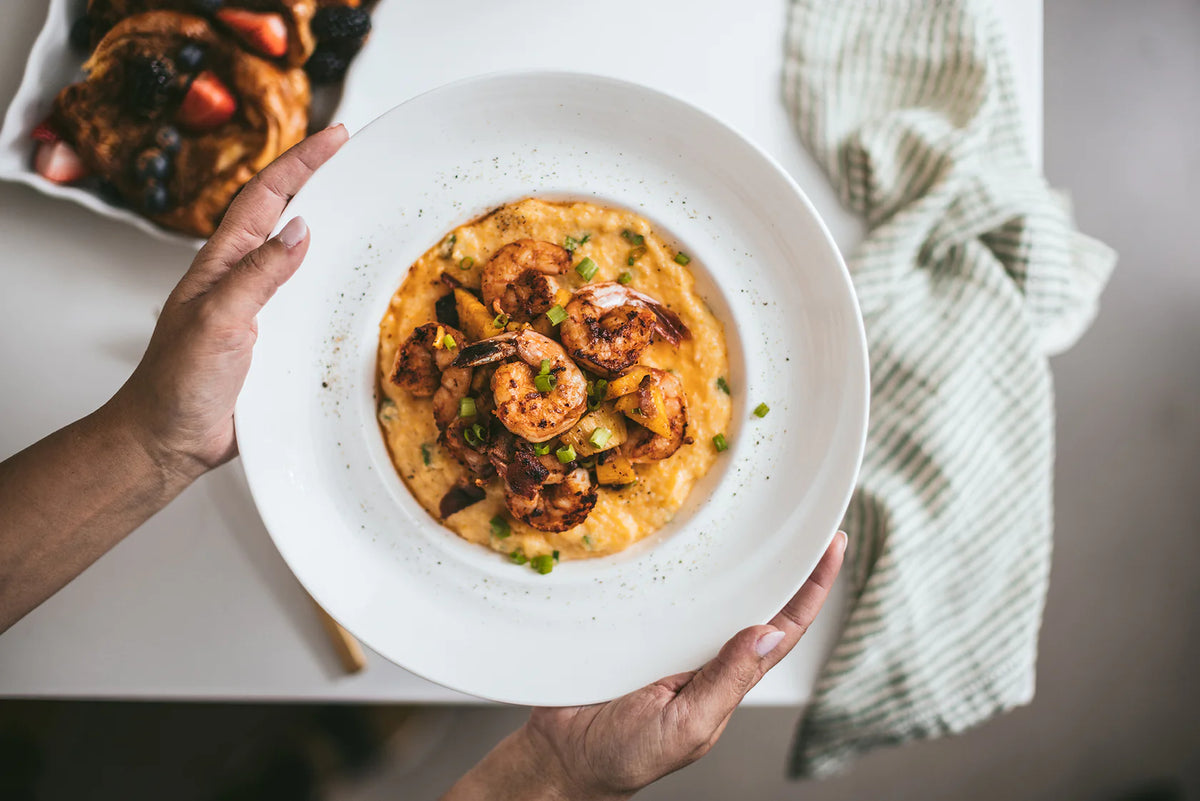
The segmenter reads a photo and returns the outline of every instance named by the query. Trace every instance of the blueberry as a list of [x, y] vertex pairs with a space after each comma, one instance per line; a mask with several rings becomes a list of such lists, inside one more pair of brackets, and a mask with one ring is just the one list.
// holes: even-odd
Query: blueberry
[[305, 68], [312, 83], [319, 84], [335, 82], [343, 78], [349, 65], [349, 58], [335, 48], [319, 45], [306, 63]]
[[170, 169], [170, 164], [168, 159], [162, 151], [152, 147], [139, 154], [134, 163], [134, 175], [141, 182], [160, 182], [166, 177]]
[[190, 42], [183, 45], [177, 53], [175, 61], [178, 68], [184, 72], [194, 72], [198, 71], [203, 62], [205, 54], [204, 50], [201, 46]]
[[90, 50], [91, 44], [91, 22], [90, 17], [85, 14], [73, 22], [70, 30], [69, 39], [71, 46], [77, 50], [86, 52]]
[[190, 0], [190, 6], [195, 13], [211, 15], [216, 13], [223, 6], [223, 0]]
[[155, 57], [142, 57], [129, 60], [126, 65], [127, 74], [125, 88], [128, 103], [133, 110], [148, 114], [167, 104], [176, 86], [175, 74], [169, 63], [163, 59]]
[[165, 153], [173, 155], [179, 151], [181, 144], [181, 137], [179, 132], [175, 127], [167, 125], [160, 128], [156, 131], [154, 139], [155, 145]]
[[360, 42], [371, 31], [371, 23], [369, 14], [361, 8], [338, 6], [326, 6], [317, 11], [311, 22], [311, 31], [320, 40], [332, 40]]
[[165, 187], [161, 183], [152, 182], [147, 185], [143, 191], [142, 200], [143, 209], [150, 214], [156, 214], [161, 213], [167, 210], [169, 203], [168, 193]]

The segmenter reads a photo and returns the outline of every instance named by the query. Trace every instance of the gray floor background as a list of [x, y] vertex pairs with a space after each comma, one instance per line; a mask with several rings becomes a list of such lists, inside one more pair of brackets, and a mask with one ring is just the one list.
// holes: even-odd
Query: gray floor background
[[[1057, 536], [1049, 601], [1042, 633], [1037, 696], [1033, 704], [959, 738], [878, 752], [839, 778], [820, 783], [786, 783], [781, 774], [796, 715], [795, 710], [748, 710], [737, 713], [721, 742], [705, 760], [643, 792], [646, 801], [897, 799], [1037, 799], [1200, 798], [1200, 254], [1200, 215], [1192, 188], [1200, 184], [1200, 0], [1046, 0], [1046, 164], [1051, 183], [1071, 191], [1081, 227], [1118, 248], [1122, 258], [1094, 328], [1075, 349], [1054, 361], [1058, 395]], [[0, 797], [7, 771], [28, 772], [26, 755], [40, 765], [39, 798], [207, 798], [203, 777], [225, 773], [254, 749], [231, 738], [263, 743], [307, 719], [302, 712], [284, 708], [9, 703], [0, 708]], [[420, 741], [397, 744], [397, 758], [330, 794], [339, 801], [433, 797], [524, 717], [517, 710], [465, 709], [435, 715], [423, 731], [446, 730], [426, 759]], [[20, 734], [38, 731], [39, 751]]]

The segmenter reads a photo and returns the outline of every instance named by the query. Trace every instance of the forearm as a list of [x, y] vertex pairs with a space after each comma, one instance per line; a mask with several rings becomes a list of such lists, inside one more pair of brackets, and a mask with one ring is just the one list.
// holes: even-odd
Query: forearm
[[112, 403], [47, 437], [0, 464], [0, 631], [4, 630], [57, 591], [178, 494], [192, 479], [152, 454], [127, 416]]
[[632, 793], [614, 795], [586, 792], [570, 783], [557, 768], [552, 755], [537, 748], [526, 727], [522, 727], [502, 741], [465, 775], [442, 797], [441, 801], [616, 801], [632, 797]]

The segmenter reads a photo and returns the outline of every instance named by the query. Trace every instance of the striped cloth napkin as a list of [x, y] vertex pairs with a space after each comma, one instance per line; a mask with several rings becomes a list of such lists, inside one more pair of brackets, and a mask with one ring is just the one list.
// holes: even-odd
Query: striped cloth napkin
[[1051, 557], [1054, 406], [1047, 356], [1072, 344], [1090, 323], [1116, 255], [1105, 246], [1076, 232], [1065, 200], [1051, 191], [1026, 150], [1005, 36], [988, 0], [792, 0], [787, 40], [783, 95], [799, 132], [849, 208], [866, 218], [870, 234], [849, 263], [867, 329], [872, 375], [871, 423], [859, 485], [844, 521], [854, 550], [846, 575], [851, 591], [850, 615], [797, 734], [791, 765], [792, 775], [825, 775], [873, 747], [956, 733], [1032, 699], [1036, 646]]

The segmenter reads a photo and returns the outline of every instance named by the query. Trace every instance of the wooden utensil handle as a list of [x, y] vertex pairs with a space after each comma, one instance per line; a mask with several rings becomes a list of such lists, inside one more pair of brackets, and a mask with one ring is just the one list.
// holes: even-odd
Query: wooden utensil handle
[[331, 640], [346, 671], [351, 674], [359, 672], [365, 668], [366, 664], [365, 656], [360, 643], [328, 614], [321, 606], [314, 601], [319, 617]]

